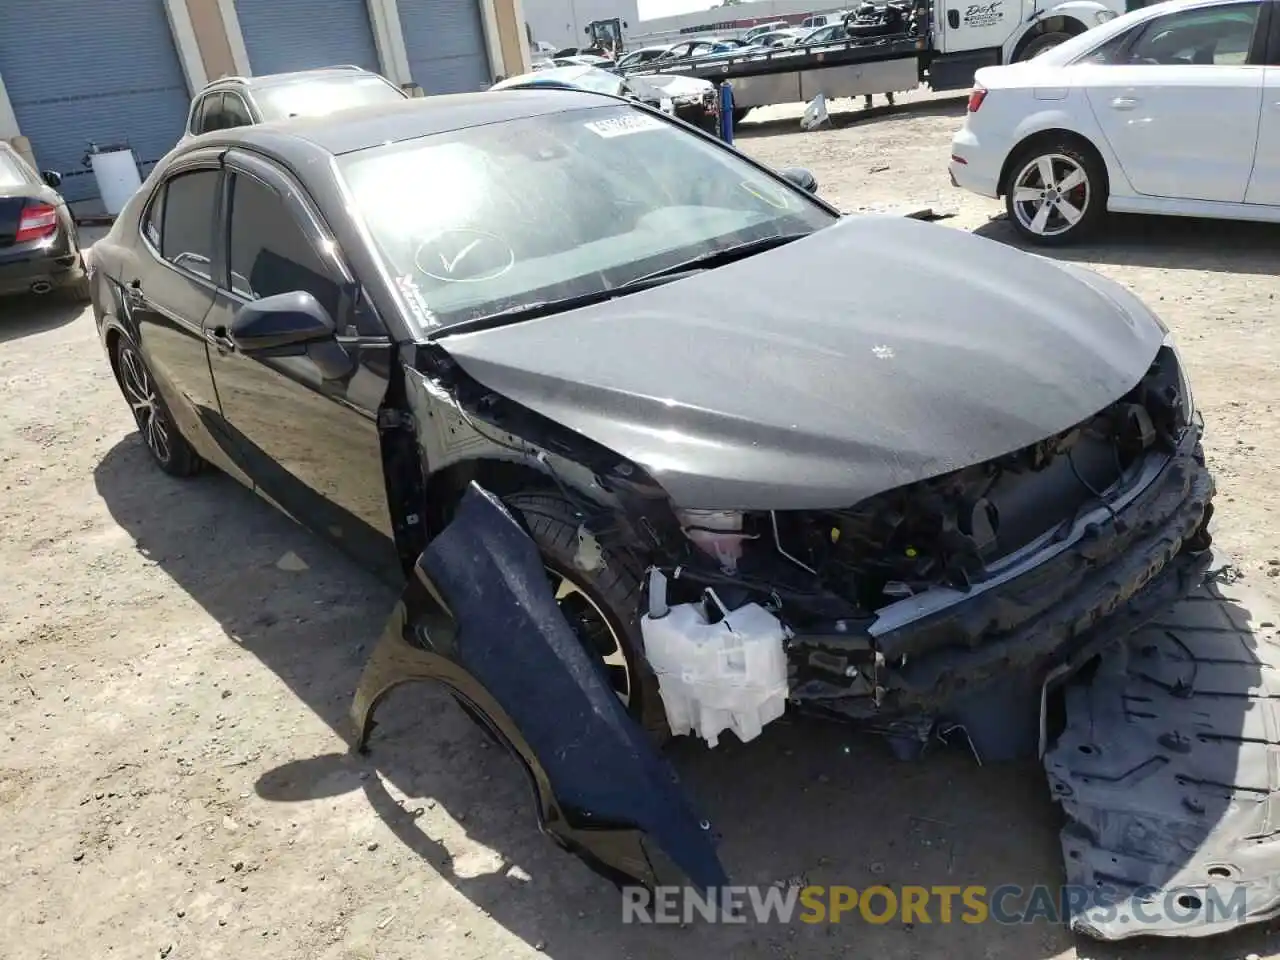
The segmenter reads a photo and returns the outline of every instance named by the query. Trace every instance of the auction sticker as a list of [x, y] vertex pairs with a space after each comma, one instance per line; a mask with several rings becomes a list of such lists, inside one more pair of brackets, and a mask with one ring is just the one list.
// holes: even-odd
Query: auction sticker
[[654, 117], [639, 113], [603, 120], [587, 122], [585, 127], [602, 138], [611, 138], [628, 135], [649, 130], [662, 129], [664, 125], [662, 121]]

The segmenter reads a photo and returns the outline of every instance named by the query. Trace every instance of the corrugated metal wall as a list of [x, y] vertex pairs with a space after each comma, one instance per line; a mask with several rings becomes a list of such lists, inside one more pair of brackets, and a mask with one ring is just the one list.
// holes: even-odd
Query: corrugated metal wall
[[162, 0], [113, 0], [109, 3], [88, 3], [83, 0], [0, 0], [0, 70], [22, 134], [30, 139], [39, 167], [64, 173], [63, 194], [70, 202], [97, 196], [97, 185], [82, 163], [89, 141], [105, 144], [127, 140], [140, 161], [156, 161], [181, 137], [190, 98]]
[[486, 89], [494, 80], [489, 62], [480, 9], [479, 0], [398, 0], [400, 18], [412, 79], [429, 95], [466, 92]]
[[376, 72], [381, 72], [366, 0], [235, 0], [234, 4], [252, 72], [256, 75], [286, 72], [345, 64], [354, 64]]

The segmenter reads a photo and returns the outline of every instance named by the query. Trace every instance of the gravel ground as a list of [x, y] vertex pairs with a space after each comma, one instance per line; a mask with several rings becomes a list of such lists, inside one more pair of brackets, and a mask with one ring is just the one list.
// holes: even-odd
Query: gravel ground
[[[394, 599], [382, 585], [221, 475], [178, 483], [152, 469], [97, 344], [90, 317], [42, 300], [0, 306], [0, 517], [5, 578], [0, 585], [0, 730], [7, 748], [0, 764], [0, 955], [13, 960], [64, 956], [288, 958], [475, 957], [641, 958], [882, 956], [897, 959], [945, 954], [1006, 960], [1076, 956], [1213, 958], [1276, 955], [1280, 940], [1265, 927], [1207, 942], [1108, 947], [1070, 937], [1060, 926], [927, 926], [623, 928], [616, 893], [536, 833], [520, 775], [445, 698], [421, 686], [400, 691], [383, 707], [373, 755], [350, 759], [339, 732], [358, 670]], [[726, 837], [722, 854], [738, 882], [982, 884], [1060, 882], [1058, 819], [1036, 765], [979, 768], [961, 751], [942, 751], [917, 765], [894, 762], [881, 744], [834, 727], [782, 722], [752, 745], [677, 743], [673, 758]], [[1280, 237], [1274, 227], [1119, 219], [1102, 242], [1063, 253], [1125, 283], [1156, 307], [1180, 338], [1209, 427], [1208, 447], [1220, 486], [1218, 539], [1262, 605], [1277, 600], [1268, 562], [1280, 556], [1277, 474], [1277, 339], [1267, 333], [1280, 289]], [[921, 97], [893, 112], [837, 114], [833, 129], [805, 135], [784, 111], [745, 123], [739, 146], [772, 164], [810, 166], [827, 196], [846, 208], [928, 206], [957, 213], [936, 229], [970, 229], [1003, 243], [1013, 239], [995, 204], [951, 189], [944, 171], [950, 137], [964, 109], [958, 101]]]

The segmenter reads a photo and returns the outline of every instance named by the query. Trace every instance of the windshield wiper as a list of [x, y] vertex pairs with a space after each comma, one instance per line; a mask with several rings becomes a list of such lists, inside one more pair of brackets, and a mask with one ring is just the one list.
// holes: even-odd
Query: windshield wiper
[[677, 275], [667, 275], [663, 273], [635, 279], [614, 287], [593, 291], [564, 298], [534, 301], [513, 306], [491, 313], [450, 324], [428, 333], [428, 339], [460, 333], [481, 331], [513, 322], [533, 319], [597, 304], [631, 293], [678, 279]]
[[808, 232], [802, 232], [778, 234], [739, 243], [703, 253], [671, 266], [636, 279], [631, 283], [644, 283], [729, 263], [742, 258], [786, 244], [810, 235]]
[[590, 306], [645, 289], [674, 281], [684, 275], [742, 258], [805, 237], [809, 233], [792, 233], [774, 235], [740, 243], [701, 254], [661, 270], [653, 272], [612, 287], [563, 298], [528, 302], [447, 325], [428, 333], [428, 339], [461, 333], [482, 331], [514, 322], [528, 320]]

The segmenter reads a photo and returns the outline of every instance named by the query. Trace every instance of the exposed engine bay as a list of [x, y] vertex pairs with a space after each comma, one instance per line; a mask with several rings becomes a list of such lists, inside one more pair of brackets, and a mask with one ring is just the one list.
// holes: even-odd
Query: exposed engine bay
[[[786, 648], [790, 701], [857, 718], [893, 715], [901, 708], [944, 710], [950, 689], [932, 682], [914, 698], [895, 690], [894, 676], [921, 658], [945, 659], [949, 648], [967, 648], [991, 640], [1046, 609], [1070, 589], [1049, 589], [1040, 600], [1013, 599], [998, 588], [1025, 567], [1034, 567], [1102, 527], [1095, 516], [1127, 545], [1136, 530], [1149, 531], [1167, 518], [1145, 514], [1132, 502], [1157, 485], [1185, 449], [1189, 433], [1199, 434], [1191, 422], [1191, 404], [1174, 351], [1163, 348], [1145, 376], [1127, 395], [1075, 427], [1006, 455], [884, 493], [844, 510], [797, 512], [676, 511], [691, 549], [678, 564], [662, 567], [661, 598], [642, 621], [647, 641], [658, 632], [654, 611], [675, 607], [701, 611], [691, 622], [703, 632], [724, 613], [751, 605], [778, 618], [775, 642]], [[1178, 537], [1207, 548], [1208, 497], [1194, 497], [1189, 528]], [[745, 714], [711, 723], [703, 735], [713, 745], [721, 729], [757, 730], [749, 697], [737, 696]], [[767, 673], [753, 681], [729, 672], [722, 681], [737, 691], [756, 682], [762, 704], [777, 692], [777, 676]], [[945, 609], [990, 591], [994, 599], [976, 625], [970, 604], [963, 606], [963, 623], [947, 622]], [[665, 626], [660, 681], [671, 675]], [[752, 639], [743, 648], [722, 635], [714, 641], [727, 649], [750, 650]], [[681, 720], [674, 732], [689, 733], [690, 723]], [[704, 694], [717, 681], [703, 677]], [[1113, 557], [1098, 554], [1098, 566]]]

